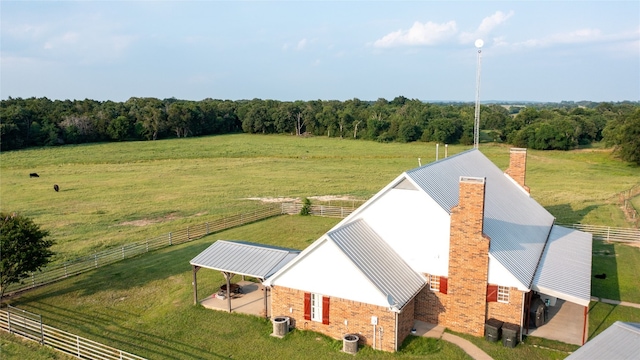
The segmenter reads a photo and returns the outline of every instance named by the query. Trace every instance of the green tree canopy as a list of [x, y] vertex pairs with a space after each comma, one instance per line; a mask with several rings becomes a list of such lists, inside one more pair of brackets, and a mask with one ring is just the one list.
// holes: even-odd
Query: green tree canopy
[[21, 215], [4, 213], [0, 213], [0, 299], [1, 299], [8, 285], [16, 283], [25, 278], [32, 272], [39, 270], [49, 262], [54, 253], [49, 249], [55, 242], [45, 238], [49, 235], [48, 231], [42, 229], [30, 219]]
[[624, 160], [640, 165], [640, 109], [633, 113], [609, 122], [604, 131], [604, 138], [608, 146], [613, 145], [615, 153]]

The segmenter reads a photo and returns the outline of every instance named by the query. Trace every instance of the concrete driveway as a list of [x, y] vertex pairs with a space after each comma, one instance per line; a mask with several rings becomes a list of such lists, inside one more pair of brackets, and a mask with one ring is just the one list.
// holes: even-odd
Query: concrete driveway
[[570, 344], [583, 345], [583, 336], [587, 330], [584, 326], [584, 307], [580, 305], [559, 299], [557, 299], [556, 306], [549, 307], [548, 313], [549, 319], [546, 324], [538, 328], [530, 328], [528, 335], [559, 341]]
[[[264, 317], [265, 316], [264, 299], [264, 288], [261, 284], [248, 281], [241, 281], [236, 284], [240, 285], [242, 289], [242, 293], [238, 294], [233, 294], [231, 298], [231, 311], [241, 313]], [[206, 308], [225, 311], [228, 311], [228, 303], [226, 299], [217, 297], [217, 293], [215, 293], [200, 301], [200, 304]], [[268, 292], [267, 297], [267, 315], [269, 315], [270, 303], [270, 295]]]

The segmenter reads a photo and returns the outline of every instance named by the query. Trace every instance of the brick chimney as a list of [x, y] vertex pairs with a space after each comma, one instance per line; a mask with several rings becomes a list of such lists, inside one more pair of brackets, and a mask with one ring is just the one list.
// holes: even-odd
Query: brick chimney
[[510, 148], [510, 163], [508, 169], [504, 172], [508, 175], [517, 183], [529, 193], [530, 191], [529, 187], [525, 185], [526, 169], [527, 148]]
[[485, 193], [485, 178], [471, 177], [461, 177], [459, 184], [459, 204], [451, 209], [448, 292], [450, 306], [447, 312], [447, 326], [453, 330], [478, 336], [484, 336], [484, 325], [486, 318], [486, 295], [488, 272], [490, 238], [483, 234], [483, 228]]

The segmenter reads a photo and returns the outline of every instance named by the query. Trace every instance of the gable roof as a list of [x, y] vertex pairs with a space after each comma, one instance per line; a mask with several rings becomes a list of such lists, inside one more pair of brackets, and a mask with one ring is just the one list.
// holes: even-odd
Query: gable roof
[[640, 352], [640, 323], [629, 323], [617, 321], [583, 346], [571, 354], [567, 359], [575, 360], [582, 359], [637, 359]]
[[425, 279], [417, 273], [363, 220], [359, 219], [327, 233], [327, 237], [337, 245], [341, 250], [362, 272], [384, 296], [391, 296], [397, 308], [402, 309], [426, 284]]
[[218, 240], [190, 261], [190, 265], [242, 275], [250, 276], [262, 279], [268, 278], [298, 255], [300, 251], [241, 241], [236, 241]]
[[406, 172], [407, 176], [440, 205], [446, 211], [450, 213], [452, 207], [458, 204], [460, 176], [486, 177], [484, 232], [491, 240], [489, 253], [519, 280], [525, 287], [530, 287], [555, 218], [533, 199], [518, 185], [476, 148]]

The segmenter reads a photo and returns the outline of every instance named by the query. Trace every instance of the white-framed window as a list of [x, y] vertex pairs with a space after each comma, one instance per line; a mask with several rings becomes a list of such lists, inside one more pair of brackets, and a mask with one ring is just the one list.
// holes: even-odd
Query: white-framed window
[[439, 291], [440, 289], [440, 277], [435, 275], [430, 275], [429, 278], [429, 282], [430, 290], [435, 291]]
[[498, 286], [498, 288], [497, 301], [503, 303], [508, 303], [509, 301], [509, 287], [505, 286]]
[[311, 320], [314, 321], [321, 322], [323, 321], [322, 314], [323, 314], [322, 309], [322, 295], [313, 293], [311, 295]]

